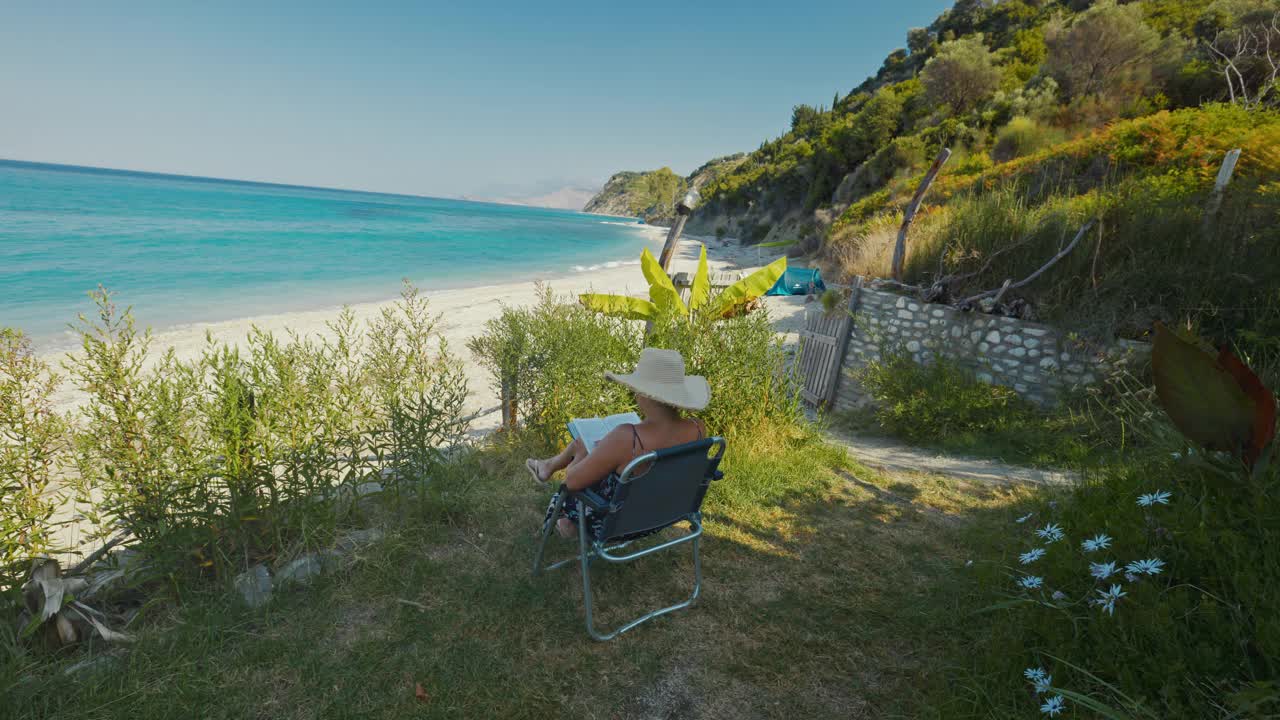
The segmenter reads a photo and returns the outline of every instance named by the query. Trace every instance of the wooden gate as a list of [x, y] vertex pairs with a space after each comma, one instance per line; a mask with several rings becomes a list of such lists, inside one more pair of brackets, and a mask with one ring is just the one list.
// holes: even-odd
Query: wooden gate
[[844, 312], [836, 311], [828, 313], [819, 307], [812, 307], [806, 312], [804, 329], [800, 332], [800, 346], [798, 364], [802, 385], [801, 390], [804, 400], [814, 406], [830, 405], [834, 399], [842, 368], [852, 324], [853, 313], [856, 309], [862, 284], [861, 278], [857, 278], [851, 290], [849, 305]]

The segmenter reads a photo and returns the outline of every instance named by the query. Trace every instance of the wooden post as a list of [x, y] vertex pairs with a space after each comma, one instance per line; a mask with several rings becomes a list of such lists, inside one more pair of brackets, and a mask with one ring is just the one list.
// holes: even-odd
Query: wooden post
[[901, 283], [903, 269], [907, 234], [925, 194], [952, 153], [949, 148], [944, 148], [934, 162], [909, 204], [904, 215], [904, 220], [899, 232], [892, 261], [892, 278]]
[[863, 276], [856, 276], [852, 285], [846, 315], [841, 324], [841, 336], [838, 341], [833, 378], [823, 400], [824, 407], [830, 408], [834, 404], [839, 384], [843, 374], [843, 363], [848, 350], [851, 334], [853, 330], [853, 320], [860, 302], [860, 296], [864, 281]]
[[1222, 203], [1225, 191], [1233, 176], [1235, 168], [1242, 153], [1242, 149], [1235, 149], [1228, 152], [1225, 157], [1216, 180], [1215, 185], [1204, 215], [1203, 226], [1203, 233], [1207, 239]]
[[659, 257], [659, 261], [664, 271], [669, 270], [670, 263], [678, 243], [678, 241], [688, 217], [688, 213], [680, 213], [677, 217], [670, 229], [663, 248]]

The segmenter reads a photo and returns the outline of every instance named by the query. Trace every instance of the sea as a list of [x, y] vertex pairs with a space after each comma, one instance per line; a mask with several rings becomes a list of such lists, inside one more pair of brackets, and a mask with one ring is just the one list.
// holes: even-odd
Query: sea
[[397, 297], [404, 279], [430, 292], [543, 278], [636, 262], [643, 248], [660, 244], [660, 235], [630, 219], [512, 205], [0, 160], [0, 326], [21, 328], [41, 351], [67, 349], [75, 342], [68, 325], [93, 310], [87, 293], [101, 286], [111, 291], [118, 306], [131, 306], [139, 324], [161, 330], [176, 326], [331, 307]]

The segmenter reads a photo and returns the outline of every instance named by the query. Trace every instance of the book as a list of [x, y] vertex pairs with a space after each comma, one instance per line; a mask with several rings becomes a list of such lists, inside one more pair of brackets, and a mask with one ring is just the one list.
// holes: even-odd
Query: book
[[628, 424], [637, 424], [641, 422], [641, 418], [634, 412], [628, 412], [600, 418], [575, 418], [568, 423], [569, 434], [574, 438], [582, 441], [588, 453], [610, 432], [618, 426]]

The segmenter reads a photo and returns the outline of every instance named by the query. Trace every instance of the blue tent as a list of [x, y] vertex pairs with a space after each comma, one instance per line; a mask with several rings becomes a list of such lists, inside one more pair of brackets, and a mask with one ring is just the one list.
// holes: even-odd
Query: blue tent
[[817, 268], [794, 268], [788, 267], [773, 287], [765, 294], [772, 296], [804, 295], [825, 291], [825, 285]]

